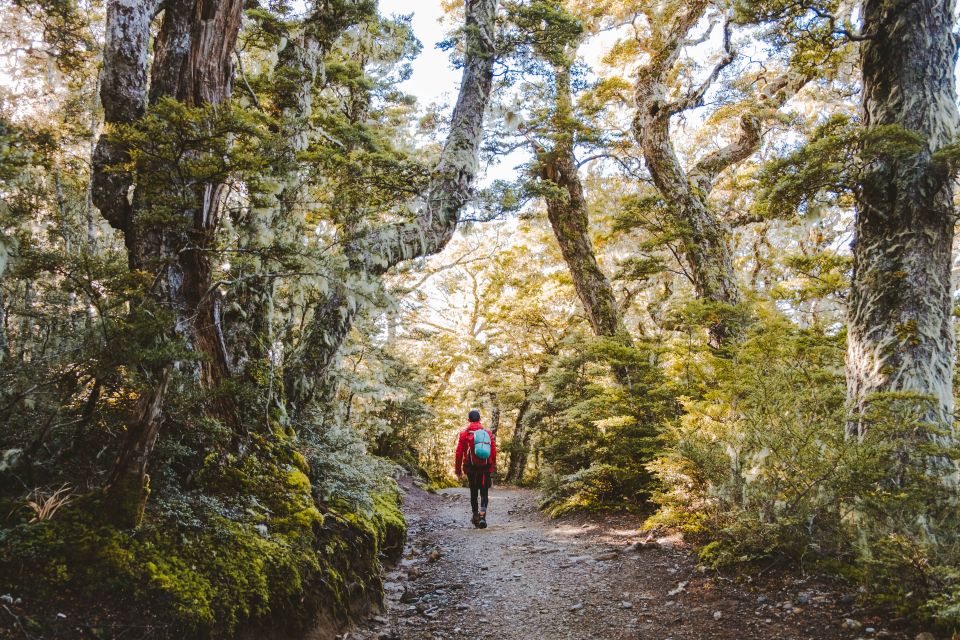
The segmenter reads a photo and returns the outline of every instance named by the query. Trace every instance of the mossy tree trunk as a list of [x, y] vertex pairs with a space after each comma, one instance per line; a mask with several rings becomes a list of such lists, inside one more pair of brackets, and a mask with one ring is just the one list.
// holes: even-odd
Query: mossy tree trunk
[[9, 343], [7, 337], [7, 323], [6, 300], [2, 290], [0, 290], [0, 364], [3, 364], [5, 360], [9, 357]]
[[240, 248], [249, 258], [242, 267], [250, 276], [231, 292], [231, 297], [242, 311], [228, 318], [226, 332], [236, 374], [256, 385], [267, 379], [264, 406], [264, 426], [285, 420], [284, 373], [275, 348], [281, 338], [277, 320], [279, 312], [274, 302], [275, 274], [291, 269], [289, 261], [285, 263], [276, 257], [281, 250], [295, 256], [307, 231], [305, 216], [295, 208], [302, 199], [300, 191], [307, 180], [302, 167], [297, 164], [298, 156], [308, 149], [315, 136], [312, 129], [315, 93], [325, 82], [324, 57], [342, 31], [366, 18], [374, 8], [365, 0], [352, 0], [346, 4], [333, 7], [326, 3], [318, 3], [302, 23], [290, 29], [278, 54], [269, 101], [273, 116], [278, 119], [285, 144], [280, 160], [271, 167], [271, 171], [248, 184], [251, 205], [241, 226]]
[[536, 157], [540, 179], [550, 183], [557, 189], [549, 190], [545, 198], [548, 218], [592, 330], [597, 336], [614, 338], [626, 344], [633, 343], [625, 328], [612, 285], [598, 264], [590, 235], [590, 226], [587, 205], [574, 152], [575, 126], [571, 90], [571, 69], [569, 65], [555, 65], [554, 69], [555, 99], [550, 148], [540, 149]]
[[[269, 355], [270, 318], [249, 327], [257, 335], [245, 342], [242, 328], [224, 331], [219, 293], [211, 284], [211, 261], [226, 185], [185, 176], [183, 184], [151, 184], [148, 177], [115, 169], [130, 160], [130, 150], [114, 136], [101, 136], [95, 152], [92, 191], [94, 202], [111, 225], [123, 233], [131, 268], [151, 274], [150, 301], [169, 318], [170, 328], [156, 340], [177, 345], [182, 353], [161, 364], [142, 368], [146, 382], [106, 488], [119, 525], [136, 525], [148, 494], [147, 466], [161, 427], [166, 399], [184, 379], [214, 391], [235, 374], [227, 344], [240, 345], [245, 362]], [[240, 1], [172, 0], [161, 5], [155, 0], [114, 0], [109, 4], [101, 95], [108, 125], [134, 124], [145, 115], [149, 106], [170, 97], [191, 108], [228, 102], [232, 92], [234, 50], [244, 8]], [[422, 212], [413, 221], [356, 233], [345, 242], [356, 278], [375, 278], [402, 260], [439, 251], [451, 238], [475, 177], [483, 117], [492, 84], [495, 0], [468, 0], [466, 8], [466, 65], [447, 143], [423, 197]], [[289, 128], [292, 154], [306, 145], [312, 86], [320, 61], [320, 47], [354, 17], [371, 10], [372, 3], [360, 1], [319, 6], [332, 9], [333, 15], [305, 22], [306, 29], [282, 50], [279, 61], [297, 78], [276, 103]], [[323, 379], [358, 310], [356, 300], [348, 294], [349, 281], [314, 314], [312, 330], [292, 367], [301, 374], [290, 391], [295, 407], [307, 406], [317, 379]], [[209, 408], [211, 415], [238, 431], [240, 410], [226, 394], [213, 393]], [[255, 288], [246, 300], [261, 314], [270, 301], [270, 287]], [[153, 23], [162, 8], [162, 17], [152, 49], [149, 44]], [[259, 210], [282, 214], [282, 197]], [[178, 200], [186, 203], [158, 217], [155, 210]], [[259, 222], [272, 228], [278, 214]], [[251, 197], [257, 198], [257, 184], [250, 184]]]
[[483, 119], [492, 87], [495, 52], [495, 26], [496, 0], [467, 0], [465, 10], [465, 62], [460, 89], [451, 120], [449, 133], [438, 162], [422, 196], [419, 214], [411, 221], [355, 231], [345, 243], [354, 282], [346, 282], [315, 311], [309, 331], [286, 371], [288, 409], [293, 417], [304, 411], [319, 393], [329, 395], [327, 376], [338, 352], [350, 330], [359, 308], [359, 300], [349, 292], [351, 286], [380, 276], [402, 261], [439, 252], [451, 239], [459, 223], [460, 214], [470, 197], [479, 162], [478, 153], [483, 131]]
[[[187, 179], [184, 184], [143, 187], [136, 175], [111, 170], [111, 166], [127, 160], [129, 151], [111, 137], [102, 136], [94, 155], [93, 200], [113, 227], [123, 232], [131, 268], [148, 272], [153, 276], [149, 296], [173, 320], [171, 330], [162, 340], [178, 340], [199, 358], [157, 365], [146, 371], [149, 389], [140, 396], [106, 489], [117, 524], [137, 525], [148, 494], [146, 467], [159, 433], [172, 372], [192, 372], [193, 378], [206, 388], [215, 388], [229, 376], [229, 361], [222, 334], [219, 297], [212, 291], [210, 255], [221, 213], [225, 184]], [[101, 91], [107, 124], [129, 124], [144, 115], [147, 106], [169, 96], [188, 106], [216, 105], [231, 99], [234, 48], [240, 26], [243, 5], [241, 1], [179, 0], [164, 3], [162, 20], [153, 47], [153, 60], [148, 82], [148, 42], [152, 23], [160, 6], [153, 1], [117, 0], [108, 5], [107, 35]], [[174, 220], [158, 223], [149, 219], [153, 207], [167, 199], [185, 201], [183, 207], [173, 212]], [[236, 422], [234, 406], [220, 395], [213, 402], [212, 413], [232, 425]]]
[[[856, 415], [862, 417], [872, 393], [902, 391], [924, 394], [933, 400], [930, 422], [951, 424], [954, 407], [953, 390], [955, 347], [951, 270], [952, 248], [956, 218], [951, 177], [946, 167], [935, 160], [936, 151], [955, 141], [960, 127], [956, 89], [957, 40], [954, 34], [955, 0], [866, 0], [862, 7], [864, 38], [861, 51], [864, 123], [868, 130], [895, 125], [920, 136], [923, 150], [909, 158], [877, 157], [868, 165], [859, 185], [853, 251], [853, 274], [848, 311], [848, 345], [846, 365], [849, 404]], [[850, 435], [861, 435], [868, 426], [859, 418], [849, 424]]]

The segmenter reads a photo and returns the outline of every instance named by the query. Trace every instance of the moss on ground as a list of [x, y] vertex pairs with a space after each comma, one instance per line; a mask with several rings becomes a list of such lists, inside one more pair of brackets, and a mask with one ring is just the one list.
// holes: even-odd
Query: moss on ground
[[0, 592], [16, 594], [24, 599], [24, 611], [29, 611], [31, 603], [49, 602], [69, 611], [72, 605], [82, 617], [85, 599], [108, 603], [90, 627], [109, 635], [117, 621], [135, 613], [140, 620], [149, 621], [153, 637], [221, 638], [262, 625], [277, 630], [278, 620], [287, 629], [306, 628], [321, 613], [325, 619], [344, 620], [382, 598], [380, 559], [398, 554], [407, 533], [395, 484], [372, 496], [373, 509], [358, 509], [345, 503], [318, 508], [302, 457], [290, 451], [269, 450], [241, 458], [210, 456], [198, 478], [199, 489], [181, 503], [189, 505], [174, 515], [151, 505], [140, 529], [123, 530], [102, 524], [105, 505], [101, 496], [89, 496], [62, 509], [53, 520], [38, 523], [10, 522], [0, 530]]

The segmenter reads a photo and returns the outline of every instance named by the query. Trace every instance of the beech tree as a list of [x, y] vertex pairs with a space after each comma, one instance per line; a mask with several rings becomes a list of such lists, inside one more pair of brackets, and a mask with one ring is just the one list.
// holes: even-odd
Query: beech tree
[[587, 31], [584, 21], [558, 3], [542, 2], [515, 13], [520, 29], [534, 42], [530, 53], [549, 69], [549, 112], [544, 122], [534, 126], [540, 131], [532, 131], [527, 127], [525, 133], [532, 146], [536, 176], [543, 183], [537, 188], [543, 193], [548, 219], [593, 332], [599, 336], [614, 338], [630, 344], [630, 335], [625, 329], [613, 286], [598, 264], [592, 240], [587, 200], [579, 173], [581, 165], [576, 156], [576, 149], [582, 138], [591, 136], [587, 122], [576, 110], [573, 84], [579, 46]]
[[[719, 176], [755, 153], [760, 147], [763, 122], [807, 81], [803, 74], [789, 71], [775, 78], [758, 79], [759, 91], [744, 100], [738, 130], [727, 144], [700, 156], [688, 169], [683, 167], [674, 148], [671, 130], [671, 120], [689, 110], [703, 106], [706, 97], [720, 75], [734, 60], [736, 55], [731, 41], [733, 25], [721, 5], [706, 1], [668, 3], [651, 9], [647, 14], [650, 27], [649, 44], [650, 60], [638, 72], [635, 85], [636, 109], [633, 124], [634, 134], [642, 149], [647, 168], [679, 229], [681, 251], [698, 298], [722, 306], [710, 327], [711, 340], [717, 347], [736, 340], [743, 330], [731, 309], [741, 303], [742, 297], [734, 269], [729, 224], [715, 212], [708, 199]], [[685, 48], [708, 41], [718, 22], [722, 22], [722, 49], [718, 60], [701, 81], [687, 86], [676, 86], [684, 65], [678, 60]], [[698, 27], [704, 30], [699, 36], [694, 34]]]
[[[953, 376], [955, 355], [952, 265], [955, 214], [952, 175], [942, 153], [956, 141], [960, 125], [956, 89], [957, 38], [955, 32], [955, 3], [949, 0], [912, 2], [867, 0], [862, 5], [863, 18], [861, 52], [863, 124], [867, 134], [898, 128], [916, 137], [916, 151], [905, 157], [892, 154], [875, 154], [859, 183], [853, 255], [853, 274], [848, 309], [847, 380], [849, 401], [856, 414], [862, 414], [872, 394], [904, 390], [932, 398], [931, 422], [950, 425], [954, 408]], [[867, 424], [855, 420], [850, 427], [853, 434], [862, 434]]]
[[[148, 297], [169, 319], [156, 345], [175, 344], [179, 354], [144, 368], [147, 390], [140, 396], [108, 487], [124, 521], [138, 522], [147, 493], [146, 471], [162, 422], [168, 394], [184, 392], [184, 387], [170, 389], [174, 371], [183, 376], [177, 384], [196, 383], [215, 391], [234, 375], [222, 314], [223, 299], [212, 281], [211, 257], [229, 189], [222, 180], [186, 174], [180, 183], [151, 184], [136, 169], [130, 170], [131, 148], [119, 137], [109, 133], [100, 138], [94, 158], [93, 198], [110, 224], [123, 233], [131, 268], [149, 273]], [[115, 128], [138, 122], [150, 110], [172, 99], [187, 107], [226, 108], [234, 89], [234, 50], [241, 24], [242, 3], [200, 4], [189, 1], [162, 5], [151, 1], [111, 2], [108, 12], [101, 95], [107, 124]], [[483, 117], [492, 82], [494, 0], [470, 0], [465, 11], [464, 74], [447, 141], [422, 197], [421, 209], [411, 220], [369, 229], [345, 229], [346, 258], [357, 278], [374, 278], [401, 261], [440, 250], [450, 239], [475, 177]], [[309, 137], [310, 96], [323, 51], [336, 35], [371, 9], [371, 3], [362, 1], [319, 5], [281, 52], [278, 60], [298, 82], [278, 105], [287, 127], [288, 153], [302, 151]], [[289, 384], [288, 403], [296, 408], [308, 402], [315, 383], [302, 377], [323, 377], [351, 325], [357, 306], [357, 299], [335, 289], [313, 313], [312, 327], [296, 354], [301, 378]], [[257, 224], [267, 229], [277, 223], [276, 207], [285, 200], [283, 186], [297, 180], [296, 174], [280, 176], [276, 204], [257, 208]], [[226, 395], [214, 394], [210, 414], [237, 429], [239, 407]], [[199, 144], [185, 161], [216, 161], [216, 146]], [[150, 33], [162, 7], [157, 34], [150, 56]]]

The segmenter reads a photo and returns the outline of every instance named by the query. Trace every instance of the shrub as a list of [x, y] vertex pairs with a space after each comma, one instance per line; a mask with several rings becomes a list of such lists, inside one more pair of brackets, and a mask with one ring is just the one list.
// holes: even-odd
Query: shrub
[[660, 368], [656, 352], [650, 345], [626, 346], [616, 340], [580, 337], [574, 339], [553, 365], [546, 379], [546, 404], [538, 412], [541, 418], [538, 448], [544, 464], [542, 483], [546, 496], [544, 506], [555, 516], [571, 510], [620, 509], [638, 509], [645, 506], [653, 487], [653, 478], [646, 465], [659, 450], [659, 436], [662, 425], [675, 415], [676, 404]]
[[713, 566], [768, 557], [814, 563], [821, 568], [860, 583], [872, 597], [900, 611], [951, 626], [960, 625], [960, 524], [954, 480], [957, 451], [944, 431], [927, 422], [932, 413], [929, 398], [904, 393], [876, 395], [863, 419], [864, 435], [848, 439], [843, 370], [844, 336], [831, 334], [818, 327], [800, 328], [774, 313], [755, 325], [749, 338], [733, 350], [731, 359], [711, 359], [701, 398], [683, 398], [684, 414], [665, 431], [666, 451], [649, 465], [663, 487], [654, 497], [660, 508], [647, 524], [676, 526], [703, 544], [700, 556]]

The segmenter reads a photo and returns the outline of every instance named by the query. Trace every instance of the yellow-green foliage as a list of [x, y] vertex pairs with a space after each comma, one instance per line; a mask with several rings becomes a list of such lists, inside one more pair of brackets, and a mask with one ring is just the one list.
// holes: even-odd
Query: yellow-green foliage
[[[659, 432], [663, 424], [675, 416], [677, 405], [657, 360], [658, 354], [652, 345], [639, 341], [632, 347], [615, 340], [588, 337], [570, 340], [568, 352], [561, 352], [544, 380], [549, 399], [543, 404], [537, 447], [544, 463], [541, 480], [544, 496], [541, 507], [555, 517], [573, 511], [620, 510], [645, 509], [654, 483], [646, 465], [660, 449]], [[623, 383], [616, 382], [617, 375], [623, 378]]]
[[206, 497], [191, 509], [189, 522], [149, 514], [140, 530], [120, 530], [100, 524], [101, 497], [89, 497], [63, 509], [53, 521], [19, 524], [3, 532], [0, 559], [0, 589], [14, 588], [26, 597], [45, 598], [66, 585], [90, 595], [125, 596], [147, 615], [170, 625], [170, 635], [185, 633], [192, 637], [229, 637], [243, 624], [283, 611], [288, 613], [293, 625], [306, 621], [318, 607], [327, 607], [333, 615], [343, 614], [355, 595], [350, 585], [360, 585], [370, 599], [380, 596], [378, 553], [400, 551], [406, 532], [395, 484], [373, 497], [374, 509], [358, 513], [341, 504], [325, 518], [315, 504], [308, 476], [293, 463], [303, 459], [284, 451], [266, 451], [244, 457], [208, 458], [199, 479]]
[[815, 328], [802, 329], [770, 312], [755, 325], [748, 339], [733, 350], [729, 359], [700, 354], [703, 394], [683, 401], [685, 412], [667, 431], [668, 450], [650, 465], [663, 486], [655, 498], [661, 509], [648, 523], [678, 527], [703, 543], [701, 558], [714, 565], [760, 558], [800, 559], [860, 582], [872, 596], [909, 615], [916, 615], [954, 626], [960, 624], [960, 550], [956, 493], [943, 479], [954, 470], [957, 451], [942, 444], [942, 435], [925, 421], [931, 413], [928, 399], [906, 394], [887, 394], [875, 397], [864, 420], [865, 436], [847, 438], [843, 370], [844, 337]]
[[818, 507], [822, 483], [811, 487], [810, 479], [833, 476], [843, 452], [843, 340], [816, 330], [799, 331], [786, 320], [774, 317], [766, 322], [738, 350], [732, 359], [716, 358], [705, 369], [713, 379], [700, 399], [683, 398], [684, 414], [666, 433], [672, 448], [651, 465], [665, 487], [657, 497], [662, 507], [655, 521], [669, 523], [699, 534], [706, 529], [735, 538], [740, 534], [734, 531], [741, 515], [752, 518], [757, 526], [750, 540], [760, 554], [786, 529], [804, 528], [807, 520], [822, 518]]

